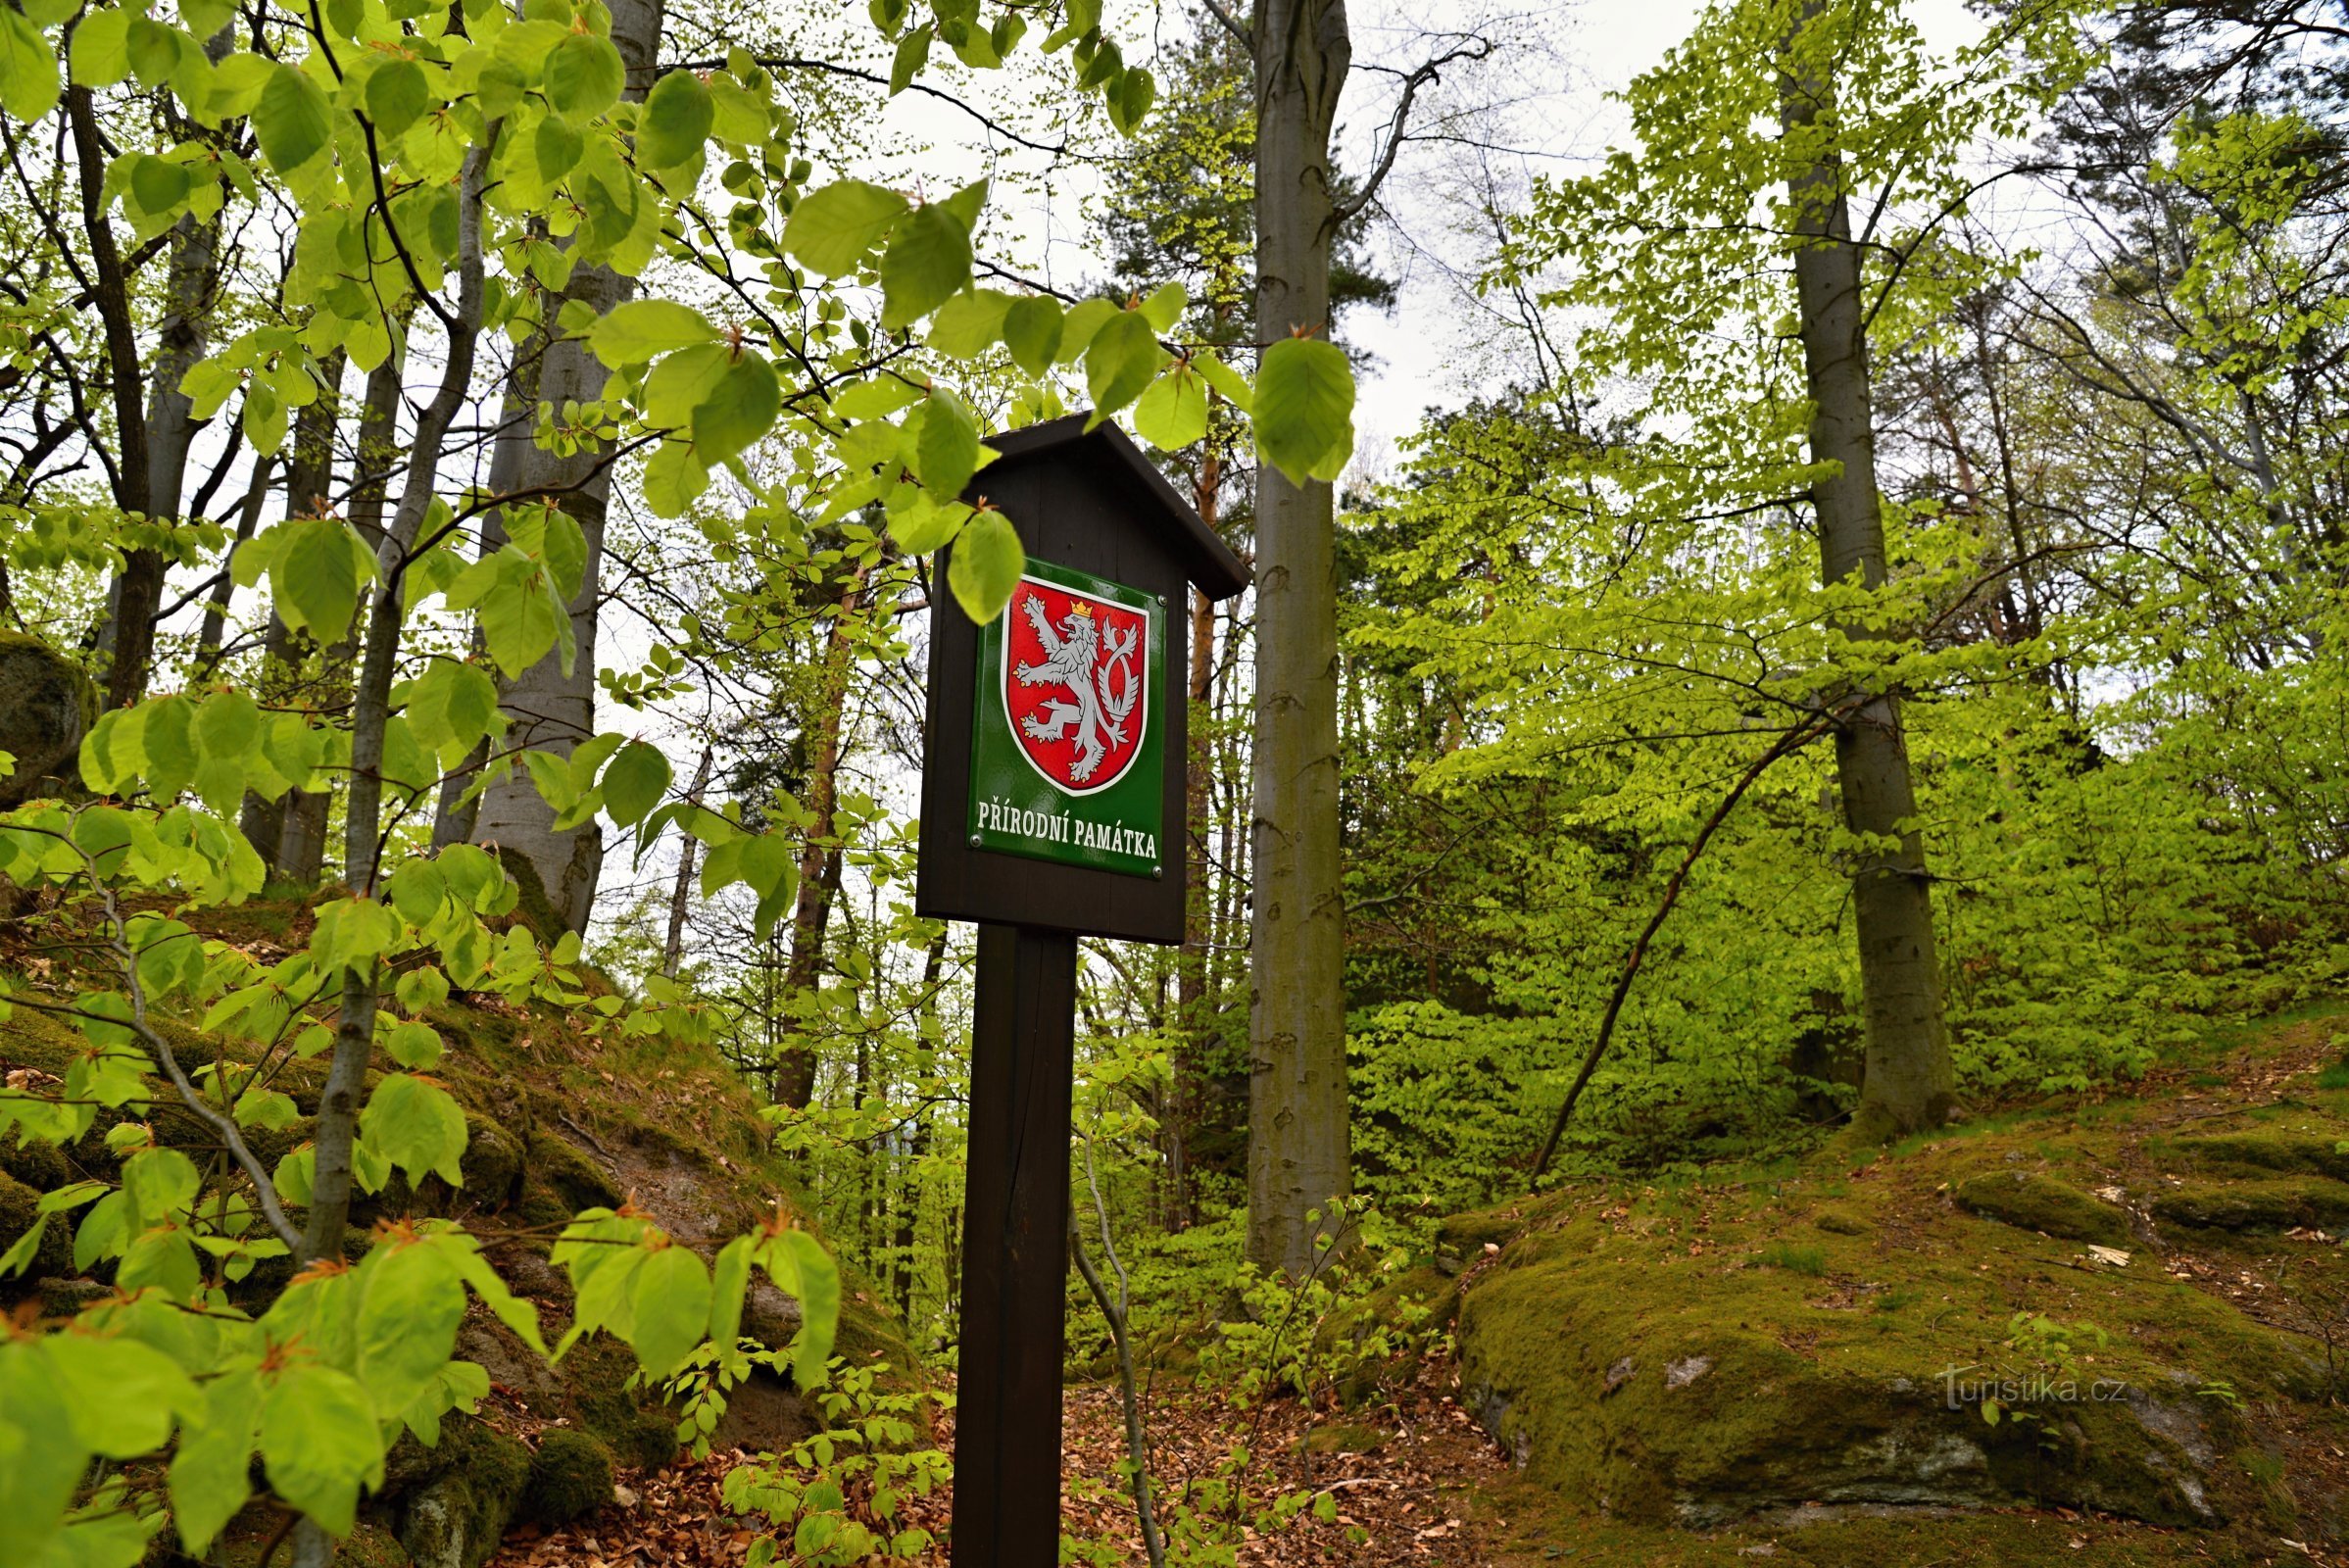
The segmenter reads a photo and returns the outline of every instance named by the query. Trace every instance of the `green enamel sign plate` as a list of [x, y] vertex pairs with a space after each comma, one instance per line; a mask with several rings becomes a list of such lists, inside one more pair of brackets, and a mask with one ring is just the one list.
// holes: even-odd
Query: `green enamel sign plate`
[[1165, 608], [1153, 597], [1127, 586], [1031, 558], [1006, 612], [979, 631], [968, 811], [971, 848], [1147, 877], [1163, 870]]

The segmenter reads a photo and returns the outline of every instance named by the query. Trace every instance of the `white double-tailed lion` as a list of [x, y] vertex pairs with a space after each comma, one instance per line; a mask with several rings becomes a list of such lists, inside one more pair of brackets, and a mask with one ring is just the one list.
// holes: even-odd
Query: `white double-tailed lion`
[[[1125, 724], [1141, 692], [1141, 677], [1131, 666], [1141, 628], [1129, 626], [1122, 636], [1112, 627], [1104, 638], [1090, 606], [1079, 600], [1055, 628], [1047, 616], [1042, 598], [1032, 592], [1023, 596], [1022, 607], [1048, 656], [1042, 663], [1020, 662], [1013, 671], [1022, 685], [1059, 686], [1067, 691], [1071, 701], [1048, 700], [1038, 712], [1021, 716], [1022, 731], [1035, 740], [1055, 741], [1074, 733], [1078, 752], [1068, 773], [1073, 783], [1084, 784], [1094, 776], [1110, 746], [1124, 744]], [[1116, 682], [1122, 665], [1122, 689]]]

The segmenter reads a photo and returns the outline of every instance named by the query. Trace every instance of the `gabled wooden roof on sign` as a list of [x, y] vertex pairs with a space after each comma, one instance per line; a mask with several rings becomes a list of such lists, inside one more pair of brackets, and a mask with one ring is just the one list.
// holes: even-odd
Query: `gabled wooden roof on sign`
[[[1199, 516], [1162, 473], [1113, 421], [1105, 420], [1088, 432], [1086, 414], [1077, 414], [988, 437], [986, 444], [1000, 455], [999, 463], [1046, 460], [1087, 466], [1108, 484], [1132, 494], [1149, 525], [1160, 531], [1185, 564], [1192, 583], [1213, 601], [1228, 598], [1249, 585], [1249, 569]], [[993, 465], [974, 477], [969, 494], [985, 494]]]

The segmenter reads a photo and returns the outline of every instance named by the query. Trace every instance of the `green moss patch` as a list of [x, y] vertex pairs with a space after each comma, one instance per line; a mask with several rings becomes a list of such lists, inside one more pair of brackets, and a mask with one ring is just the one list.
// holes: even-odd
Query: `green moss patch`
[[518, 1507], [521, 1516], [547, 1527], [562, 1525], [593, 1511], [613, 1499], [614, 1468], [612, 1451], [595, 1438], [564, 1428], [547, 1429], [530, 1463], [528, 1480]]
[[2029, 1172], [1998, 1172], [1967, 1180], [1957, 1190], [1954, 1200], [1967, 1211], [2021, 1229], [2056, 1237], [2116, 1247], [2128, 1247], [2132, 1235], [2123, 1211], [2060, 1181]]
[[2276, 1233], [2293, 1229], [2335, 1228], [2349, 1222], [2349, 1185], [2317, 1178], [2188, 1184], [2161, 1194], [2150, 1205], [2156, 1217], [2175, 1226], [2238, 1233]]

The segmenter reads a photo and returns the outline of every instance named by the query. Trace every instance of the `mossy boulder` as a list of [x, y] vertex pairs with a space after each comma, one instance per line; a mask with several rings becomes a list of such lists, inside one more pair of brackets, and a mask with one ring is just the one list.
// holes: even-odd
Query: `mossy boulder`
[[0, 749], [15, 757], [14, 772], [0, 780], [0, 808], [12, 808], [39, 795], [54, 793], [78, 781], [76, 759], [81, 740], [96, 722], [100, 705], [95, 686], [76, 664], [37, 637], [18, 632], [0, 632]]
[[2338, 1134], [2262, 1127], [2176, 1139], [2167, 1146], [2170, 1152], [2189, 1163], [2203, 1168], [2313, 1174], [2349, 1182], [2349, 1154], [2338, 1152], [2342, 1141]]
[[530, 1465], [527, 1485], [520, 1500], [520, 1516], [551, 1528], [578, 1518], [613, 1500], [614, 1464], [612, 1449], [595, 1438], [567, 1428], [552, 1428], [544, 1433]]
[[1532, 1266], [1499, 1265], [1467, 1294], [1460, 1319], [1461, 1379], [1468, 1406], [1514, 1456], [1527, 1478], [1583, 1509], [1703, 1530], [1804, 1502], [1875, 1506], [1996, 1507], [2036, 1500], [2177, 1525], [2209, 1523], [2221, 1512], [2209, 1475], [2228, 1445], [2212, 1429], [2227, 1413], [2172, 1382], [2125, 1383], [2112, 1398], [2051, 1401], [2029, 1423], [1991, 1423], [1944, 1375], [1972, 1359], [1970, 1349], [1921, 1327], [1860, 1320], [1848, 1341], [1821, 1344], [1821, 1311], [1805, 1299], [1822, 1282], [1781, 1270], [1710, 1271], [1608, 1247]]
[[1959, 1186], [1954, 1197], [1959, 1207], [1977, 1215], [2048, 1236], [2120, 1248], [2129, 1245], [2132, 1233], [2123, 1210], [2064, 1183], [2045, 1176], [2022, 1172], [1997, 1172], [1969, 1179]]
[[[14, 1247], [36, 1223], [41, 1193], [11, 1176], [0, 1172], [0, 1253]], [[71, 1267], [71, 1239], [73, 1215], [55, 1216], [45, 1229], [29, 1267], [23, 1272], [27, 1279], [66, 1273]]]
[[675, 1417], [661, 1407], [644, 1404], [626, 1385], [637, 1367], [632, 1351], [608, 1336], [597, 1334], [579, 1344], [565, 1359], [567, 1385], [581, 1429], [602, 1442], [620, 1463], [639, 1469], [658, 1469], [669, 1463], [678, 1453]]
[[2167, 1191], [2156, 1198], [2151, 1206], [2156, 1217], [2170, 1224], [2196, 1230], [2240, 1233], [2273, 1233], [2298, 1228], [2333, 1229], [2349, 1224], [2349, 1185], [2321, 1178], [2278, 1178], [2267, 1180], [2189, 1184]]
[[531, 1480], [533, 1456], [521, 1443], [477, 1421], [462, 1419], [449, 1423], [433, 1455], [432, 1473], [394, 1498], [394, 1531], [416, 1568], [479, 1568], [496, 1550]]

